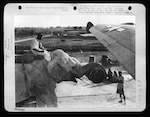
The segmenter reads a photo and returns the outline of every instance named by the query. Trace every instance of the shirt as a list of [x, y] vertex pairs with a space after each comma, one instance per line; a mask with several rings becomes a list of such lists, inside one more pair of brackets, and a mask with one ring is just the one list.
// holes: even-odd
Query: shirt
[[32, 39], [31, 46], [31, 50], [35, 50], [42, 51], [44, 50], [44, 48], [40, 42], [38, 40], [34, 39], [33, 41]]
[[125, 77], [120, 76], [116, 79], [118, 79], [117, 89], [122, 89], [123, 88], [124, 78]]

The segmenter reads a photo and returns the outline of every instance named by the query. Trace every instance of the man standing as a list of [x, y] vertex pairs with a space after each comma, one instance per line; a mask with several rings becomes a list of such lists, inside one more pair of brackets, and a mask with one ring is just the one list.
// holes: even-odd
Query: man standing
[[113, 76], [113, 82], [117, 83], [115, 82], [117, 82], [117, 78], [118, 76], [116, 71], [114, 71]]
[[112, 81], [113, 75], [113, 74], [110, 68], [109, 68], [107, 76], [108, 76], [108, 80], [111, 81]]
[[41, 42], [39, 41], [42, 40], [42, 35], [40, 34], [38, 34], [36, 38], [33, 40], [32, 39], [31, 46], [31, 50], [35, 56], [40, 55], [44, 56], [44, 58], [48, 61], [52, 60], [51, 59], [50, 55], [47, 50], [43, 47]]
[[120, 96], [121, 101], [120, 99], [119, 103], [122, 103], [123, 101], [122, 102], [122, 97], [123, 95], [124, 102], [125, 105], [126, 103], [124, 91], [124, 86], [123, 85], [124, 81], [124, 77], [122, 76], [122, 72], [120, 71], [118, 72], [119, 76], [117, 78], [117, 83], [118, 81], [117, 88], [117, 92]]

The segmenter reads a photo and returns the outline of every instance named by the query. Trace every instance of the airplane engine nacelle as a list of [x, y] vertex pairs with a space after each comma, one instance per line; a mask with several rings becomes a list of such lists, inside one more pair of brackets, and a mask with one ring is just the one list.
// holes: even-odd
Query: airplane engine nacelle
[[94, 83], [99, 83], [103, 81], [106, 77], [106, 73], [100, 69], [98, 68], [94, 68], [96, 69], [93, 69], [90, 73], [88, 77], [89, 79], [90, 80]]
[[99, 83], [105, 80], [107, 75], [106, 76], [106, 71], [104, 67], [100, 64], [99, 63], [91, 62], [93, 63], [88, 63], [88, 64], [84, 66], [82, 70], [84, 71], [85, 69], [86, 73], [85, 74], [88, 78], [90, 80], [94, 83]]

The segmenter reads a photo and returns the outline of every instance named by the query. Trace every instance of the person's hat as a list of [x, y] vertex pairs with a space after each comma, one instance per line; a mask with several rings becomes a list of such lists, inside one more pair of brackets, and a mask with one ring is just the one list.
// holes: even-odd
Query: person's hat
[[41, 40], [42, 38], [42, 34], [40, 33], [38, 33], [36, 39]]

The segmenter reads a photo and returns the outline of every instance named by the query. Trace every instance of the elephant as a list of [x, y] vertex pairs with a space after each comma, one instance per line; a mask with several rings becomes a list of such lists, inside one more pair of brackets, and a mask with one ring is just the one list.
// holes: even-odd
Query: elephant
[[103, 81], [106, 77], [106, 72], [104, 67], [99, 63], [87, 63], [85, 64], [81, 63], [76, 59], [70, 56], [62, 50], [59, 49], [49, 52], [52, 60], [48, 62], [44, 57], [39, 57], [39, 59], [37, 59], [38, 57], [33, 56], [31, 51], [30, 51], [19, 57], [16, 57], [15, 70], [15, 78], [16, 102], [17, 106], [21, 106], [22, 102], [30, 98], [31, 97], [35, 97], [36, 103], [35, 107], [45, 107], [43, 106], [52, 107], [57, 107], [57, 97], [55, 92], [56, 84], [57, 83], [59, 83], [63, 81], [70, 81], [77, 82], [76, 79], [77, 78], [81, 79], [80, 78], [85, 75], [90, 80], [95, 83], [99, 83]]

